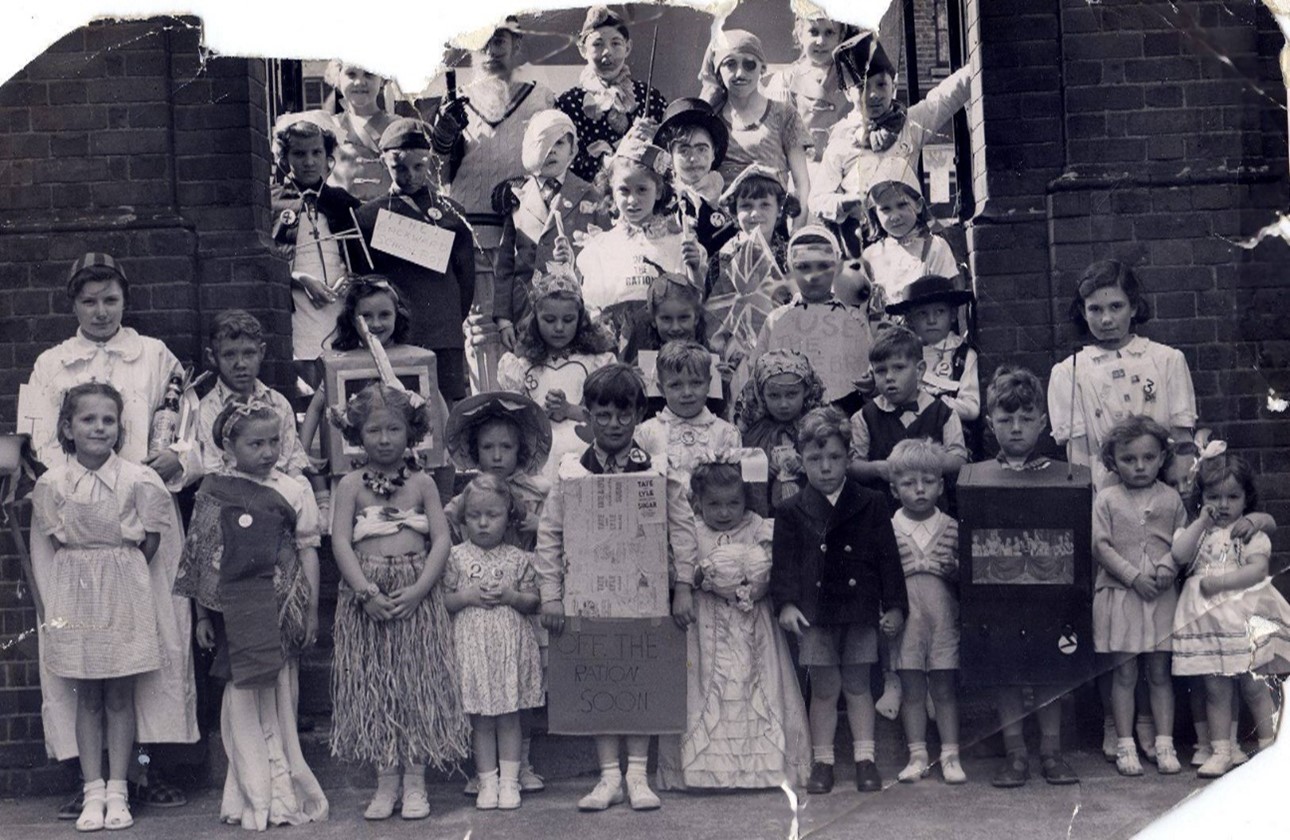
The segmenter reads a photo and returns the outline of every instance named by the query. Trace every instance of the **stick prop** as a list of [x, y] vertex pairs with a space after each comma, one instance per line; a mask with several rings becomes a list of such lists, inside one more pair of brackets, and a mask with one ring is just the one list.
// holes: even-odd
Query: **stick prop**
[[655, 25], [653, 33], [647, 78], [646, 97], [646, 101], [644, 104], [644, 111], [648, 116], [648, 103], [649, 93], [652, 88], [652, 79], [654, 70], [657, 42], [658, 27]]

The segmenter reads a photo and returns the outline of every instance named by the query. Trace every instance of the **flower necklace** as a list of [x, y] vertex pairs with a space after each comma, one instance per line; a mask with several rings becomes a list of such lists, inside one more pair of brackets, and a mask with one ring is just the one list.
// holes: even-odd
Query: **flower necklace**
[[393, 474], [377, 471], [363, 470], [362, 475], [363, 484], [377, 496], [388, 499], [400, 488], [404, 486], [412, 472], [409, 465], [405, 463]]

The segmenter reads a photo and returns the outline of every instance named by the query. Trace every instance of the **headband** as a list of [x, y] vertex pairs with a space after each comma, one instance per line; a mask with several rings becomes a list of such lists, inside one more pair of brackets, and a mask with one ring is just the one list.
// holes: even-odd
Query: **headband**
[[237, 422], [244, 418], [261, 411], [267, 411], [274, 414], [272, 405], [261, 399], [254, 397], [248, 400], [230, 403], [233, 407], [231, 411], [226, 410], [223, 423], [220, 427], [218, 438], [220, 442], [219, 449], [224, 450], [229, 441], [229, 431], [234, 428]]

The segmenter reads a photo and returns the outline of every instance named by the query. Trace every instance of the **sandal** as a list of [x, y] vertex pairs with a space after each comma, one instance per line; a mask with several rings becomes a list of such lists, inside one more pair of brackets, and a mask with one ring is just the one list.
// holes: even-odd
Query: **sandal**
[[124, 780], [115, 780], [108, 782], [106, 796], [106, 808], [103, 827], [109, 830], [120, 830], [129, 828], [133, 825], [134, 821], [129, 809], [127, 798], [127, 788]]
[[93, 782], [86, 783], [83, 788], [82, 800], [83, 800], [82, 810], [76, 822], [76, 829], [80, 832], [91, 832], [103, 829], [105, 824], [105, 808], [106, 792], [105, 783], [100, 779]]

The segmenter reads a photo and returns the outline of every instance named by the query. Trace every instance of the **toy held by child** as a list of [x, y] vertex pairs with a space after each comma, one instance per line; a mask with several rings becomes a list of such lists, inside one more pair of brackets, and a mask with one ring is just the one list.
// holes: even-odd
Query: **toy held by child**
[[706, 788], [760, 788], [804, 784], [809, 771], [810, 743], [805, 707], [784, 634], [775, 622], [767, 595], [771, 570], [772, 522], [748, 510], [740, 461], [748, 456], [738, 448], [712, 451], [700, 458], [689, 479], [697, 518], [699, 568], [696, 572], [695, 620], [688, 633], [687, 727], [684, 737], [660, 739], [659, 778], [661, 789]]
[[429, 430], [425, 412], [414, 406], [405, 392], [374, 383], [352, 397], [339, 421], [346, 440], [362, 446], [368, 463], [343, 477], [336, 488], [333, 509], [332, 547], [342, 578], [335, 618], [335, 651], [332, 675], [333, 719], [331, 755], [376, 766], [378, 787], [364, 814], [369, 821], [388, 818], [399, 803], [403, 819], [421, 819], [429, 814], [424, 775], [427, 763], [441, 769], [466, 756], [466, 723], [455, 678], [456, 663], [450, 623], [437, 584], [445, 569], [451, 540], [435, 483], [407, 454]]
[[[38, 636], [42, 681], [46, 672], [73, 684], [77, 703], [75, 736], [84, 786], [84, 806], [75, 826], [80, 831], [127, 828], [134, 823], [127, 802], [126, 772], [132, 756], [136, 725], [135, 675], [157, 670], [162, 663], [157, 614], [150, 593], [149, 564], [173, 518], [170, 496], [154, 470], [119, 458], [122, 397], [110, 384], [87, 383], [71, 387], [62, 398], [57, 423], [57, 439], [71, 460], [44, 473], [34, 486], [31, 543], [34, 598], [40, 623]], [[102, 754], [106, 748], [109, 764], [106, 784], [102, 770]]]
[[297, 824], [328, 819], [328, 803], [314, 775], [303, 761], [298, 740], [295, 704], [300, 650], [313, 645], [317, 638], [319, 578], [317, 548], [320, 543], [317, 507], [306, 483], [277, 471], [281, 422], [272, 405], [252, 399], [232, 402], [222, 410], [212, 426], [212, 437], [229, 457], [228, 468], [204, 479], [196, 496], [193, 515], [174, 592], [195, 601], [197, 613], [196, 637], [199, 646], [216, 651], [211, 675], [226, 681], [221, 713], [221, 736], [230, 761], [219, 815], [222, 822], [262, 831], [270, 824]]
[[734, 408], [734, 421], [741, 434], [743, 446], [762, 449], [766, 453], [769, 464], [768, 498], [771, 509], [800, 490], [803, 481], [802, 464], [798, 446], [798, 432], [803, 415], [823, 404], [824, 387], [806, 356], [793, 350], [771, 350], [757, 359], [748, 382], [744, 386]]
[[479, 780], [476, 808], [509, 810], [520, 807], [522, 749], [521, 710], [543, 706], [543, 677], [537, 637], [527, 615], [537, 611], [540, 599], [530, 554], [505, 541], [505, 533], [525, 515], [506, 482], [496, 474], [484, 473], [471, 480], [459, 498], [458, 523], [467, 540], [453, 547], [444, 579], [444, 605], [453, 616], [453, 631], [463, 709], [472, 719], [475, 766]]

